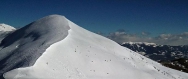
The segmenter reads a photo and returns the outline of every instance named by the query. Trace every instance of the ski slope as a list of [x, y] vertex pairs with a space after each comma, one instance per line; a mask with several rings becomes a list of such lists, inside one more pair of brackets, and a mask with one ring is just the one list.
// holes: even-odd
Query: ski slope
[[[36, 21], [24, 27], [20, 30], [15, 31], [14, 33], [10, 35], [5, 38], [3, 43], [1, 43], [0, 57], [1, 59], [0, 64], [4, 64], [6, 66], [0, 66], [2, 76], [6, 79], [32, 79], [30, 78], [37, 79], [188, 79], [188, 74], [164, 67], [158, 63], [151, 60], [127, 48], [121, 46], [113, 41], [109, 39], [86, 30], [67, 19], [63, 16], [59, 15], [51, 15], [46, 17], [45, 17]], [[14, 39], [15, 40], [5, 41], [10, 39]], [[14, 37], [15, 35], [19, 35], [19, 37]]]

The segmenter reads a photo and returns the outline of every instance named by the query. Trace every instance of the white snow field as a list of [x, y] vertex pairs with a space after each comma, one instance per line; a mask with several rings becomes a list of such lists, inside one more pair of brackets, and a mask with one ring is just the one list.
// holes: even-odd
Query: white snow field
[[59, 15], [51, 15], [46, 17], [45, 17], [34, 22], [16, 31], [12, 34], [6, 37], [1, 45], [0, 52], [1, 59], [0, 64], [3, 64], [3, 66], [0, 66], [1, 71], [0, 72], [5, 79], [188, 79], [188, 74], [175, 70], [164, 67], [158, 63], [151, 60], [127, 48], [121, 46], [115, 42], [109, 39], [86, 30], [80, 27], [67, 19], [63, 16]]

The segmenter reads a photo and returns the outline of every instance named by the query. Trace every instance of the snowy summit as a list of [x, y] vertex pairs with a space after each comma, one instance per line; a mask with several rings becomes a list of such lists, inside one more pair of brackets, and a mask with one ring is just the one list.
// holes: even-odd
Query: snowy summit
[[178, 71], [164, 67], [160, 64], [145, 57], [127, 48], [121, 46], [115, 42], [109, 39], [86, 30], [75, 24], [63, 16], [59, 15], [50, 15], [33, 22], [29, 24], [22, 28], [15, 31], [3, 39], [0, 45], [0, 72], [1, 78], [10, 79], [126, 79], [124, 78], [131, 79], [184, 79], [188, 78], [188, 74]]
[[1, 41], [10, 33], [16, 30], [15, 28], [9, 25], [2, 23], [0, 23], [0, 41]]
[[0, 31], [10, 31], [17, 30], [15, 28], [9, 25], [2, 23], [0, 23]]

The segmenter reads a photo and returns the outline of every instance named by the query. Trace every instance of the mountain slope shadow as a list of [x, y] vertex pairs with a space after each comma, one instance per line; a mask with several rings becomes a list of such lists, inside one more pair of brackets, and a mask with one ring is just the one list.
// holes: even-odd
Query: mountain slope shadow
[[0, 79], [3, 79], [3, 74], [6, 72], [16, 68], [32, 66], [36, 61], [50, 45], [64, 39], [68, 34], [68, 30], [70, 29], [67, 19], [65, 17], [57, 15], [51, 15], [46, 17], [45, 17], [29, 24], [22, 28], [17, 30], [9, 35], [3, 39], [0, 45]]

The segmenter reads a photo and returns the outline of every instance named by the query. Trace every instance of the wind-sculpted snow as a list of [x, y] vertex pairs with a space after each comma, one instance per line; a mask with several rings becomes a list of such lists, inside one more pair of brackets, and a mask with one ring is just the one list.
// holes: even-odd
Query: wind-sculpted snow
[[[7, 79], [188, 79], [188, 74], [164, 67], [158, 63], [151, 60], [127, 48], [121, 46], [115, 42], [109, 39], [99, 35], [93, 33], [86, 30], [82, 28], [70, 21], [61, 16], [57, 15], [51, 15], [53, 16], [46, 17], [23, 28], [17, 31], [5, 38], [1, 44], [2, 49], [0, 56], [5, 57], [0, 63], [2, 63], [1, 69], [5, 70], [3, 76]], [[50, 27], [54, 25], [56, 27]], [[53, 42], [56, 41], [56, 43]]]
[[22, 28], [17, 30], [3, 39], [0, 45], [0, 71], [1, 79], [3, 74], [4, 73], [8, 71], [13, 69], [22, 67], [26, 67], [34, 65], [36, 61], [50, 45], [54, 43], [64, 39], [68, 34], [68, 30], [70, 29], [68, 22], [64, 16], [55, 15], [51, 15], [38, 20], [29, 24]]

